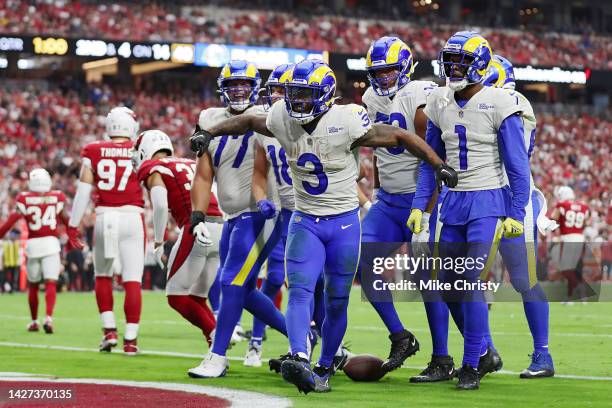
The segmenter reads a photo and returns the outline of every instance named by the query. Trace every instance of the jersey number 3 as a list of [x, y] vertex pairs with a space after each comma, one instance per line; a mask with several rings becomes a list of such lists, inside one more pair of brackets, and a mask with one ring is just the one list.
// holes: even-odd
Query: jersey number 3
[[308, 182], [304, 181], [303, 180], [302, 184], [307, 193], [314, 195], [318, 195], [322, 194], [327, 190], [328, 184], [328, 178], [323, 169], [323, 165], [317, 156], [312, 153], [304, 153], [298, 158], [297, 163], [298, 166], [303, 167], [309, 162], [313, 164], [314, 168], [309, 173], [316, 176], [318, 180], [318, 185], [314, 185]]

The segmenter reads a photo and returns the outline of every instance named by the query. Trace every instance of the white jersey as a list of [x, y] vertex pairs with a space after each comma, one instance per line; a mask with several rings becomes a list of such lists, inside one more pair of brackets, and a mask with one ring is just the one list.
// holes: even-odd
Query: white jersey
[[[416, 189], [420, 159], [416, 157], [402, 146], [375, 149], [375, 154], [377, 158], [377, 166], [380, 185], [386, 192], [398, 194], [414, 193]], [[393, 99], [390, 110], [388, 124], [402, 128], [412, 133], [416, 133], [414, 125], [414, 120], [417, 109], [425, 105], [429, 93], [438, 86], [434, 82], [426, 81], [411, 81], [399, 90]]]
[[502, 123], [508, 116], [521, 111], [520, 101], [517, 95], [510, 94], [507, 90], [491, 87], [484, 87], [465, 104], [463, 108], [458, 105], [451, 90], [447, 87], [441, 87], [433, 90], [427, 100], [427, 104], [424, 111], [427, 116], [442, 132], [442, 139], [446, 148], [447, 163], [458, 172], [458, 185], [451, 191], [469, 191], [493, 189], [500, 188], [507, 184], [501, 161], [498, 143], [498, 131]]
[[[524, 131], [524, 141], [526, 150], [530, 159], [535, 143], [535, 135], [537, 122], [532, 106], [526, 97], [517, 91], [511, 90], [506, 90], [510, 95], [518, 97], [523, 125]], [[530, 171], [530, 192], [535, 188], [533, 177]], [[504, 167], [504, 175], [507, 184], [508, 182], [508, 178]]]
[[256, 140], [266, 153], [266, 159], [270, 165], [270, 169], [268, 175], [268, 180], [273, 179], [276, 183], [278, 194], [280, 201], [281, 207], [293, 211], [295, 208], [295, 202], [293, 186], [291, 174], [285, 150], [277, 139], [262, 135], [258, 135]]
[[[231, 219], [245, 212], [253, 212], [258, 211], [255, 200], [252, 194], [252, 179], [254, 164], [254, 142], [257, 134], [251, 131], [243, 135], [226, 135], [214, 138], [210, 143], [208, 150], [211, 158], [217, 184], [217, 196], [219, 205], [223, 212]], [[203, 110], [200, 114], [198, 123], [201, 128], [206, 129], [234, 116], [225, 108], [210, 108]], [[263, 108], [259, 106], [252, 106], [245, 110], [244, 113], [253, 114], [263, 113]]]
[[356, 209], [359, 205], [356, 184], [359, 173], [358, 149], [350, 150], [351, 144], [367, 133], [371, 127], [371, 122], [364, 108], [354, 104], [344, 105], [333, 105], [327, 113], [323, 114], [312, 134], [307, 133], [302, 126], [290, 118], [283, 101], [278, 101], [272, 107], [266, 122], [267, 128], [273, 133], [287, 153], [287, 160], [291, 169], [295, 194], [296, 209], [305, 213], [320, 216], [339, 214]]

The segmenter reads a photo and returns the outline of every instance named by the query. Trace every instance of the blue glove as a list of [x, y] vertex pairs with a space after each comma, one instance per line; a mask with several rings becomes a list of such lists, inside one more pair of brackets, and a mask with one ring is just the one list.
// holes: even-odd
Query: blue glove
[[259, 210], [264, 216], [266, 219], [270, 219], [275, 217], [276, 213], [276, 208], [274, 203], [268, 200], [264, 199], [257, 202], [257, 206]]

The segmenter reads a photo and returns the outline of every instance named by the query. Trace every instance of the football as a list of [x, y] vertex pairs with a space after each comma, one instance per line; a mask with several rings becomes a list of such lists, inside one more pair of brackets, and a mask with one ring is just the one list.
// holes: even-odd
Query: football
[[383, 360], [375, 356], [366, 354], [367, 355], [360, 355], [350, 358], [344, 367], [343, 370], [348, 377], [354, 381], [363, 382], [371, 382], [380, 380], [386, 373], [382, 368]]

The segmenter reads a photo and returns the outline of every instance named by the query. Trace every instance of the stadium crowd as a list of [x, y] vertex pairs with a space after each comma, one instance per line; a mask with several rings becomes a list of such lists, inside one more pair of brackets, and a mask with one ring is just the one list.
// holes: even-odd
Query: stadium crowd
[[[372, 20], [326, 15], [298, 15], [263, 10], [239, 11], [216, 7], [192, 6], [179, 7], [181, 3], [102, 3], [67, 0], [0, 0], [0, 32], [7, 34], [49, 34], [117, 39], [164, 41], [193, 41], [303, 48], [348, 53], [363, 54], [371, 44], [369, 39], [388, 34], [397, 35], [413, 47], [418, 58], [436, 58], [445, 41], [458, 28], [434, 23], [420, 24], [413, 22]], [[495, 50], [519, 65], [527, 64], [548, 66], [585, 67], [600, 69], [612, 69], [612, 43], [608, 37], [594, 36], [587, 29], [581, 34], [562, 34], [551, 31], [542, 33], [517, 30], [480, 28], [481, 32], [489, 39]]]

